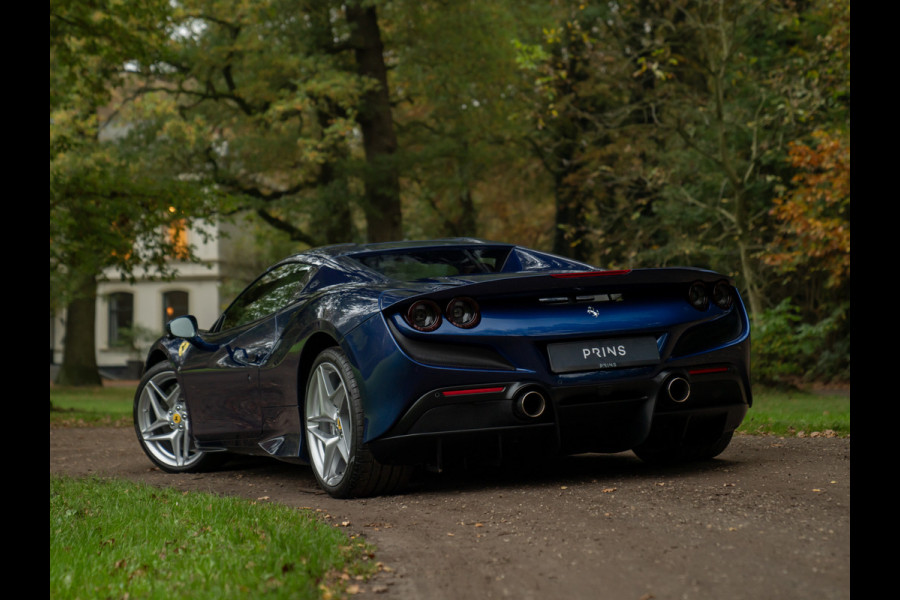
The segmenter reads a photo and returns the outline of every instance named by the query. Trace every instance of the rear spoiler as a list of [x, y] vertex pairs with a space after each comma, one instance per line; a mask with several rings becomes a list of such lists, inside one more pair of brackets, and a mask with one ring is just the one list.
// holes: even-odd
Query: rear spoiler
[[380, 299], [380, 307], [383, 311], [398, 302], [412, 300], [418, 297], [428, 297], [436, 300], [463, 295], [476, 297], [485, 296], [541, 294], [590, 288], [594, 290], [605, 288], [610, 292], [620, 291], [628, 287], [688, 283], [699, 281], [711, 284], [723, 280], [734, 286], [733, 280], [714, 271], [685, 267], [668, 267], [627, 270], [598, 270], [574, 272], [528, 272], [497, 274], [469, 277], [451, 277], [434, 280], [432, 285], [414, 288], [385, 290]]

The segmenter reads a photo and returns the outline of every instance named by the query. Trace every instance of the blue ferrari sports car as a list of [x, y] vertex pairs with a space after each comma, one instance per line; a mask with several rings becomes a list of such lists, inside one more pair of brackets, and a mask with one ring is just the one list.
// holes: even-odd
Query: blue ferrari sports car
[[607, 270], [519, 246], [472, 239], [331, 246], [315, 249], [281, 260], [248, 286], [208, 330], [200, 330], [194, 316], [180, 316], [167, 324], [167, 334], [151, 347], [134, 403], [135, 430], [145, 452], [159, 468], [173, 473], [208, 469], [233, 454], [263, 455], [310, 465], [321, 487], [335, 498], [388, 494], [404, 484], [416, 466], [437, 467], [458, 458], [495, 461], [505, 457], [633, 450], [642, 460], [666, 462], [713, 458], [725, 449], [752, 402], [749, 380], [749, 324], [745, 309], [732, 280], [715, 272], [690, 268]]

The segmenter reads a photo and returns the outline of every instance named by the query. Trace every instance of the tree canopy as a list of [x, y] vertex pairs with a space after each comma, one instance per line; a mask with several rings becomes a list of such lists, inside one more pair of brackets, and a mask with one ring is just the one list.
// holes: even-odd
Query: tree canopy
[[176, 141], [170, 136], [167, 116], [172, 114], [150, 98], [124, 106], [122, 98], [137, 92], [141, 84], [132, 71], [138, 65], [153, 62], [153, 50], [166, 40], [156, 27], [165, 16], [165, 3], [143, 3], [135, 7], [113, 2], [63, 2], [51, 4], [50, 59], [50, 262], [51, 311], [67, 307], [65, 355], [58, 381], [72, 384], [99, 383], [94, 352], [95, 297], [98, 282], [109, 268], [133, 280], [137, 272], [172, 276], [174, 260], [191, 260], [192, 248], [180, 246], [171, 229], [184, 228], [211, 215], [215, 207], [214, 195], [168, 159]]
[[[849, 348], [850, 148], [849, 0], [642, 0], [626, 3], [399, 0], [193, 0], [136, 2], [55, 0], [51, 4], [51, 283], [65, 302], [87, 294], [101, 272], [111, 267], [128, 277], [145, 268], [169, 274], [174, 248], [162, 231], [170, 225], [230, 215], [249, 215], [281, 240], [301, 247], [335, 242], [447, 236], [479, 236], [537, 246], [606, 267], [690, 264], [734, 275], [756, 322], [790, 320], [792, 328], [820, 326], [817, 340], [834, 348]], [[807, 351], [805, 372], [849, 373], [849, 350], [830, 353], [828, 366]]]

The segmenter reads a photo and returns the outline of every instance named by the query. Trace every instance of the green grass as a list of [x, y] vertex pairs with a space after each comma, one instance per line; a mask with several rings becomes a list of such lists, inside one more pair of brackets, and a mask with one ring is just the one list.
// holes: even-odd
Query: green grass
[[131, 426], [133, 420], [132, 409], [135, 387], [70, 387], [50, 386], [50, 400], [53, 407], [50, 412], [50, 424], [57, 426]]
[[340, 595], [356, 580], [365, 578], [377, 570], [370, 545], [318, 519], [311, 510], [192, 492], [163, 489], [111, 479], [71, 479], [50, 476], [50, 597], [56, 599], [101, 598], [275, 598], [326, 598]]
[[[850, 435], [850, 394], [825, 394], [797, 391], [782, 391], [758, 387], [754, 389], [754, 403], [738, 431], [751, 434], [788, 435], [799, 435], [824, 434], [828, 432], [841, 436]], [[134, 390], [128, 387], [78, 388], [50, 387], [50, 398], [54, 407], [50, 414], [51, 426], [95, 426], [99, 425], [132, 426], [132, 406]]]
[[753, 391], [754, 402], [738, 431], [743, 433], [789, 436], [816, 436], [820, 435], [845, 437], [850, 435], [850, 398], [848, 393], [840, 394], [824, 394], [808, 392], [771, 390], [760, 388]]

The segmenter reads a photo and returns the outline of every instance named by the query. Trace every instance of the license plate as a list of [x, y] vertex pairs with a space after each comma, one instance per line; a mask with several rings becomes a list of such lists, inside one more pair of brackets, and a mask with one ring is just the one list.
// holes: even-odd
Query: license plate
[[660, 360], [655, 337], [637, 337], [631, 338], [608, 339], [548, 344], [548, 353], [552, 370], [557, 373], [599, 370], [655, 364]]

